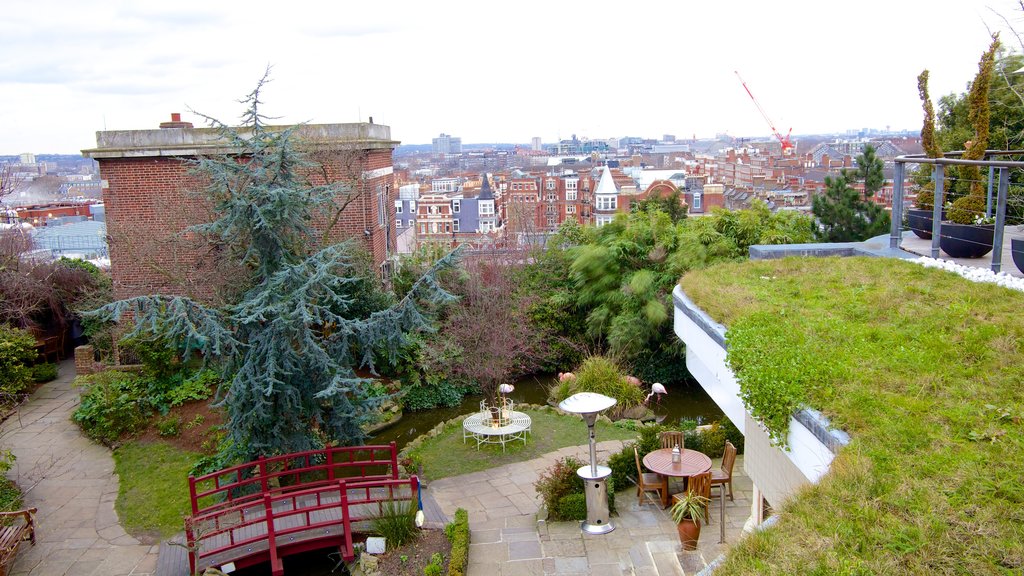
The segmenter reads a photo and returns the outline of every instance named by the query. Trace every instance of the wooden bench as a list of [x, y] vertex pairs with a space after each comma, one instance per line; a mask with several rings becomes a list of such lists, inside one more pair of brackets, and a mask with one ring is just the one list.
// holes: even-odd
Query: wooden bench
[[[35, 507], [25, 510], [6, 512], [0, 512], [0, 522], [7, 522], [11, 520], [11, 524], [0, 526], [0, 576], [6, 576], [9, 565], [13, 564], [17, 550], [21, 543], [27, 539], [34, 545], [35, 544], [34, 521], [33, 515], [38, 511]], [[20, 516], [24, 518], [24, 523], [17, 523], [16, 518]]]

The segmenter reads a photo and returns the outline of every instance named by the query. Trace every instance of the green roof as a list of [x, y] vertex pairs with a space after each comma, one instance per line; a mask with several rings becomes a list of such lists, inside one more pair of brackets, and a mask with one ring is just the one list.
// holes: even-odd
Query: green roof
[[695, 303], [728, 328], [729, 358], [748, 402], [767, 422], [780, 423], [775, 411], [806, 405], [818, 409], [853, 436], [819, 484], [804, 489], [782, 508], [778, 524], [746, 538], [733, 548], [718, 574], [1020, 574], [1024, 566], [1024, 294], [989, 284], [973, 283], [950, 273], [892, 259], [872, 258], [788, 259], [727, 264], [688, 274], [679, 284]]

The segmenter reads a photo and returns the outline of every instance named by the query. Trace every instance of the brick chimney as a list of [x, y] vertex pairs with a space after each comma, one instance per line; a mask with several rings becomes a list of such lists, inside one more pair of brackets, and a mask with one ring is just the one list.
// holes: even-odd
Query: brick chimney
[[176, 128], [185, 128], [189, 129], [193, 128], [192, 122], [185, 122], [181, 121], [181, 117], [180, 113], [171, 113], [171, 121], [167, 122], [162, 122], [158, 125], [161, 129]]

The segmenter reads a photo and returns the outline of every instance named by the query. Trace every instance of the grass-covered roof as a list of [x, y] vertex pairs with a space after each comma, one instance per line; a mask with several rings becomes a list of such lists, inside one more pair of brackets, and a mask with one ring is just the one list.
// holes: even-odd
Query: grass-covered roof
[[689, 273], [680, 284], [695, 303], [728, 327], [729, 356], [750, 409], [776, 431], [793, 408], [804, 404], [820, 410], [854, 438], [835, 458], [829, 473], [816, 485], [806, 488], [784, 506], [777, 526], [744, 539], [731, 552], [719, 574], [1019, 574], [1024, 568], [1024, 294], [992, 285], [972, 283], [953, 274], [891, 259], [850, 258], [792, 259], [734, 263]]

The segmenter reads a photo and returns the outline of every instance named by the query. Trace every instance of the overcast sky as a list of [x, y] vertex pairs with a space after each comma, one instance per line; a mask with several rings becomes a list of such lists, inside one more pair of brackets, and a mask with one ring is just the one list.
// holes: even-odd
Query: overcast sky
[[989, 41], [987, 28], [1004, 28], [998, 11], [1024, 30], [1019, 7], [1009, 0], [864, 0], [852, 1], [679, 0], [615, 2], [375, 1], [198, 1], [5, 0], [0, 26], [0, 153], [73, 153], [95, 146], [95, 130], [154, 129], [174, 111], [199, 125], [191, 109], [232, 123], [242, 112], [237, 100], [251, 90], [269, 63], [273, 82], [265, 90], [265, 111], [285, 122], [345, 123], [368, 119], [392, 126], [392, 137], [409, 144], [426, 143], [443, 131], [469, 142], [528, 142], [537, 135], [547, 142], [570, 137], [661, 136], [706, 137], [722, 131], [737, 136], [768, 135], [767, 127], [733, 72], [738, 70], [782, 133], [818, 133], [865, 127], [919, 130], [921, 116], [915, 78], [924, 67], [931, 70], [932, 96], [963, 90]]

